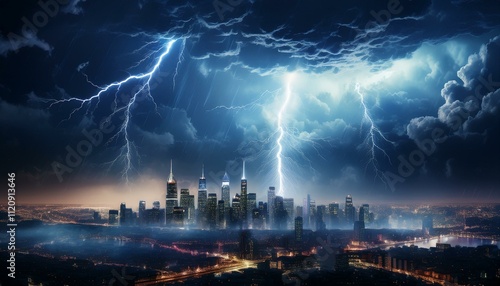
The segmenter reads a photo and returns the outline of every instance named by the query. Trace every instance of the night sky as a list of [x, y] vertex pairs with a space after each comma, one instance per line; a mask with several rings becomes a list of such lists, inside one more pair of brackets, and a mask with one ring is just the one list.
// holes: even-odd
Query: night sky
[[[500, 193], [500, 6], [497, 1], [456, 0], [452, 1], [291, 1], [222, 0], [210, 1], [54, 1], [18, 1], [10, 0], [0, 2], [0, 145], [2, 174], [16, 171], [19, 198], [26, 202], [118, 203], [124, 201], [136, 205], [137, 199], [160, 200], [163, 205], [171, 158], [179, 188], [189, 188], [195, 192], [203, 163], [209, 191], [219, 193], [222, 175], [226, 170], [231, 180], [231, 196], [238, 192], [244, 158], [250, 192], [256, 192], [259, 200], [264, 200], [268, 186], [273, 185], [286, 197], [294, 197], [298, 204], [309, 192], [318, 204], [340, 201], [350, 192], [356, 203], [390, 201], [498, 201]], [[278, 156], [281, 160], [282, 185]]]

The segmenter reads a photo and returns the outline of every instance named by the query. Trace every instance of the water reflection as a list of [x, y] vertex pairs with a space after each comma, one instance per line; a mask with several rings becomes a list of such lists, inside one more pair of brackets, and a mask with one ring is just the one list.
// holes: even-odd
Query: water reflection
[[453, 247], [458, 245], [464, 247], [475, 247], [483, 245], [496, 245], [500, 248], [500, 242], [488, 239], [472, 238], [452, 236], [442, 236], [442, 237], [411, 243], [404, 244], [407, 246], [413, 245], [417, 246], [421, 248], [425, 248], [436, 247], [436, 243], [444, 243], [449, 244]]

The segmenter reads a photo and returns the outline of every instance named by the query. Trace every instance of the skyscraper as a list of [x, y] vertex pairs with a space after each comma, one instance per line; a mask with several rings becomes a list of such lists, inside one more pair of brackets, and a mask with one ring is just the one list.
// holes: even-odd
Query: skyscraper
[[329, 214], [330, 228], [340, 227], [339, 226], [339, 204], [335, 202], [336, 203], [333, 203], [329, 204]]
[[283, 199], [284, 209], [285, 209], [287, 213], [286, 222], [288, 229], [291, 229], [292, 227], [294, 215], [294, 199], [292, 198], [285, 198]]
[[180, 205], [184, 210], [184, 220], [189, 224], [193, 223], [194, 219], [194, 196], [189, 194], [189, 189], [181, 189], [180, 201]]
[[184, 188], [180, 190], [180, 197], [179, 206], [183, 208], [184, 210], [184, 220], [187, 220], [189, 215], [188, 210], [189, 193], [189, 189], [186, 189]]
[[326, 212], [326, 206], [324, 205], [318, 205], [316, 211], [315, 218], [315, 222], [316, 230], [322, 230], [326, 229], [326, 226], [324, 222], [324, 215]]
[[145, 214], [146, 206], [146, 202], [144, 200], [140, 200], [142, 201], [139, 201], [139, 210], [138, 208], [139, 221], [140, 223], [144, 223], [146, 221]]
[[230, 211], [230, 227], [236, 228], [241, 226], [241, 218], [242, 214], [241, 207], [241, 198], [239, 194], [237, 194], [233, 197], [232, 201], [232, 205]]
[[225, 211], [224, 216], [222, 219], [226, 220], [228, 218], [230, 203], [231, 196], [230, 195], [230, 183], [228, 175], [226, 171], [225, 173], [222, 180], [221, 193], [221, 200], [224, 201], [224, 209]]
[[119, 210], [109, 210], [108, 223], [108, 224], [113, 225], [118, 223]]
[[134, 218], [133, 216], [134, 214], [131, 208], [126, 208], [126, 204], [125, 203], [121, 203], [120, 208], [120, 225], [129, 225], [133, 223]]
[[345, 213], [346, 221], [348, 225], [352, 226], [355, 220], [355, 209], [353, 205], [352, 195], [347, 195], [346, 199], [345, 208]]
[[275, 187], [271, 186], [270, 185], [268, 192], [268, 204], [267, 202], [268, 210], [268, 216], [269, 218], [267, 222], [268, 226], [272, 226], [274, 223], [274, 207], [275, 203], [274, 203], [276, 195], [275, 191]]
[[200, 179], [199, 177], [198, 194], [198, 222], [200, 226], [204, 227], [206, 222], [207, 216], [207, 192], [206, 179], [204, 175], [204, 167], [202, 164], [202, 173]]
[[245, 162], [243, 159], [243, 168], [241, 182], [241, 194], [240, 201], [241, 215], [241, 219], [243, 223], [243, 228], [246, 228], [248, 223], [248, 216], [249, 212], [253, 209], [248, 209], [247, 181], [245, 175]]
[[257, 207], [256, 194], [257, 193], [248, 193], [247, 198], [247, 209], [249, 213], [254, 209]]
[[286, 228], [287, 213], [284, 207], [284, 202], [283, 197], [277, 195], [274, 199], [274, 228], [278, 229], [282, 229]]
[[359, 216], [359, 221], [363, 221], [365, 224], [369, 222], [369, 206], [368, 204], [364, 204], [360, 207]]
[[309, 220], [308, 224], [311, 229], [315, 228], [316, 226], [317, 210], [315, 200], [311, 200], [309, 199]]
[[303, 238], [303, 218], [299, 216], [295, 218], [295, 223], [294, 227], [295, 233], [295, 241], [297, 242], [301, 242]]
[[185, 211], [183, 207], [177, 206], [173, 208], [173, 225], [181, 227], [184, 225], [184, 221]]
[[120, 224], [122, 225], [126, 223], [126, 219], [125, 215], [126, 211], [126, 203], [121, 203], [120, 206]]
[[171, 161], [170, 172], [167, 184], [166, 205], [165, 213], [166, 219], [166, 224], [170, 224], [172, 222], [173, 216], [174, 207], [178, 206], [177, 184], [173, 174], [173, 168], [172, 159]]
[[225, 205], [225, 201], [223, 200], [219, 200], [217, 206], [217, 227], [220, 229], [224, 229], [225, 227], [226, 216]]
[[303, 200], [303, 222], [305, 227], [309, 227], [309, 223], [310, 201], [311, 201], [310, 196], [308, 193], [306, 199]]
[[215, 229], [217, 224], [217, 197], [216, 193], [210, 193], [208, 194], [207, 203], [207, 221], [210, 229]]

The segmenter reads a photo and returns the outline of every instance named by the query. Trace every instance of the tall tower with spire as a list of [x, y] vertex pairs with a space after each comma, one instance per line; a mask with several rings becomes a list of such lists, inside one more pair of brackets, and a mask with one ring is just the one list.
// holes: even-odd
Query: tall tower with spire
[[200, 179], [199, 177], [198, 196], [198, 222], [200, 226], [205, 226], [206, 222], [207, 214], [207, 192], [206, 179], [204, 175], [204, 165], [202, 165], [202, 171]]
[[226, 171], [225, 173], [222, 180], [221, 193], [221, 200], [223, 200], [224, 210], [224, 216], [226, 220], [229, 216], [230, 204], [230, 183], [228, 175]]
[[172, 160], [171, 160], [169, 177], [167, 183], [166, 205], [165, 213], [166, 215], [166, 224], [170, 224], [172, 220], [173, 216], [174, 207], [178, 207], [178, 201], [177, 184], [173, 174], [173, 165]]
[[243, 160], [243, 168], [241, 182], [241, 196], [240, 200], [241, 212], [241, 219], [243, 223], [243, 228], [246, 228], [248, 224], [248, 212], [249, 214], [248, 205], [247, 180], [245, 174], [245, 160]]

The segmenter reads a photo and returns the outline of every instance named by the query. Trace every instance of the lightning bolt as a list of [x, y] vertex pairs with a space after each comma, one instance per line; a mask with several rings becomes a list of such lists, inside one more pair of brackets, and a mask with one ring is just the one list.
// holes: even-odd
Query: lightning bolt
[[284, 185], [282, 165], [282, 154], [283, 150], [282, 141], [285, 135], [285, 129], [283, 125], [283, 114], [287, 107], [290, 100], [291, 94], [291, 83], [293, 79], [293, 74], [289, 74], [287, 77], [287, 83], [285, 93], [285, 98], [283, 103], [278, 114], [278, 120], [277, 124], [278, 128], [277, 132], [279, 134], [275, 144], [278, 146], [276, 155], [277, 161], [277, 170], [279, 178], [278, 194], [283, 197], [284, 193]]
[[249, 103], [242, 105], [237, 106], [233, 105], [233, 106], [220, 105], [207, 110], [207, 112], [209, 112], [217, 110], [223, 110], [234, 111], [238, 112], [242, 110], [245, 110], [254, 108], [259, 107], [263, 107], [263, 104], [259, 103], [260, 102], [267, 100], [265, 99], [273, 98], [276, 96], [281, 89], [276, 89], [278, 90], [271, 91], [267, 90], [262, 93], [259, 97]]
[[364, 111], [363, 116], [363, 120], [368, 124], [369, 128], [367, 135], [364, 142], [369, 148], [370, 159], [367, 164], [367, 166], [371, 164], [375, 172], [375, 177], [380, 179], [384, 182], [383, 172], [378, 169], [379, 163], [376, 156], [377, 151], [381, 152], [390, 162], [390, 158], [383, 148], [377, 142], [377, 138], [388, 143], [395, 144], [386, 137], [384, 135], [376, 125], [371, 116], [369, 109], [366, 104], [365, 99], [365, 95], [361, 91], [360, 83], [356, 83], [355, 90], [360, 97], [361, 104]]
[[[123, 120], [119, 127], [117, 132], [108, 140], [106, 144], [116, 141], [120, 138], [124, 138], [124, 144], [120, 149], [119, 156], [110, 162], [106, 163], [109, 167], [108, 170], [117, 163], [122, 163], [124, 167], [121, 173], [127, 184], [129, 181], [129, 174], [133, 169], [133, 160], [134, 156], [139, 158], [139, 155], [129, 133], [129, 124], [132, 117], [132, 110], [138, 99], [141, 94], [145, 94], [154, 105], [156, 113], [158, 113], [158, 106], [151, 94], [151, 88], [153, 76], [158, 72], [161, 64], [165, 58], [170, 53], [172, 46], [176, 43], [177, 39], [159, 37], [161, 38], [145, 44], [138, 50], [153, 44], [161, 44], [161, 48], [148, 54], [134, 66], [137, 66], [146, 60], [151, 58], [155, 54], [161, 53], [155, 60], [153, 65], [148, 72], [131, 75], [123, 80], [114, 82], [103, 86], [99, 86], [91, 82], [86, 74], [84, 74], [88, 83], [99, 89], [97, 93], [88, 98], [83, 99], [74, 97], [66, 99], [50, 101], [49, 109], [59, 104], [72, 103], [77, 103], [77, 107], [72, 110], [66, 119], [60, 122], [70, 121], [74, 115], [86, 108], [85, 115], [93, 112], [97, 107], [102, 97], [114, 91], [114, 103], [112, 112], [106, 119], [105, 123], [109, 123], [114, 116], [118, 114], [124, 114], [119, 118]], [[118, 94], [125, 85], [138, 82], [132, 94], [128, 98], [122, 99], [125, 102], [121, 106], [118, 101]], [[183, 50], [185, 46], [185, 39], [183, 39], [182, 49], [178, 59], [174, 77], [174, 85], [179, 65], [183, 58]]]

